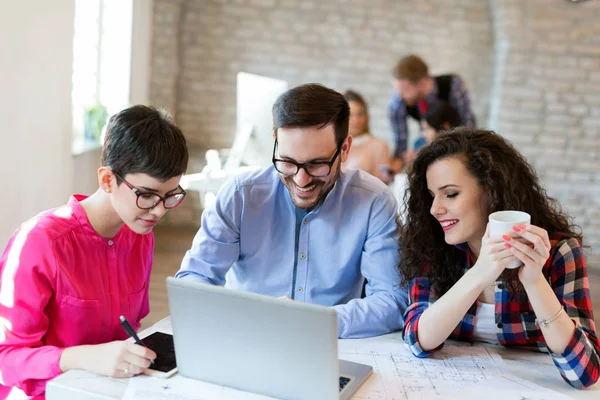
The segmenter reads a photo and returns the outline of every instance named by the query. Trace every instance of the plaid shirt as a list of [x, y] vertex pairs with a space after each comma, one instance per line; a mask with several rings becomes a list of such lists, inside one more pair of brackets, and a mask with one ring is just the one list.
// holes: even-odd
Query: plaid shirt
[[[406, 120], [407, 114], [405, 106], [397, 91], [392, 97], [388, 106], [388, 113], [395, 141], [395, 146], [394, 157], [401, 157], [402, 153], [408, 150], [408, 132]], [[459, 76], [453, 75], [449, 96], [449, 102], [457, 111], [461, 118], [463, 125], [471, 128], [475, 128], [475, 120], [471, 110], [469, 94], [463, 81]], [[437, 101], [438, 95], [438, 90], [436, 81], [434, 79], [434, 89], [425, 99], [428, 105]]]
[[[600, 346], [595, 329], [586, 268], [580, 245], [576, 239], [556, 240], [551, 237], [552, 247], [549, 258], [542, 271], [569, 317], [573, 320], [576, 329], [563, 354], [554, 354], [546, 347], [544, 338], [540, 329], [536, 322], [536, 316], [525, 294], [512, 296], [505, 281], [497, 281], [495, 287], [495, 320], [497, 328], [496, 334], [500, 344], [508, 347], [512, 346], [529, 347], [549, 353], [564, 380], [576, 389], [591, 386], [599, 379], [600, 367]], [[405, 313], [404, 339], [413, 354], [418, 357], [425, 357], [442, 348], [443, 344], [432, 351], [424, 351], [419, 344], [417, 334], [420, 316], [439, 296], [431, 289], [429, 278], [419, 277], [409, 281], [409, 306]], [[476, 301], [456, 327], [450, 337], [461, 340], [472, 341], [478, 302]], [[468, 247], [462, 245], [458, 247], [467, 251], [467, 261], [465, 271], [471, 266]]]

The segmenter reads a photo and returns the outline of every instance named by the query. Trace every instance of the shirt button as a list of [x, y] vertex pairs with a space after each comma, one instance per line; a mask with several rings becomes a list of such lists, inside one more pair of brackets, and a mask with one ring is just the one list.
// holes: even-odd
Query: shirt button
[[306, 257], [307, 256], [303, 253], [300, 254], [301, 259], [305, 259]]
[[502, 328], [503, 327], [503, 323], [498, 323], [497, 326], [498, 328]]
[[305, 218], [303, 222], [305, 223], [303, 224], [308, 224], [309, 220], [308, 222], [308, 218]]
[[112, 246], [113, 245], [113, 241], [111, 240], [109, 240], [108, 243], [108, 245]]
[[497, 285], [498, 289], [503, 290], [505, 287], [505, 285], [501, 283]]
[[302, 292], [303, 290], [302, 286], [301, 288], [300, 286], [297, 290], [299, 291], [297, 292]]

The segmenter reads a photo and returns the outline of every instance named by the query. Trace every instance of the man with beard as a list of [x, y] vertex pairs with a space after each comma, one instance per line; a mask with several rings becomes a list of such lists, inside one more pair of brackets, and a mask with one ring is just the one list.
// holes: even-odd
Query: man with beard
[[[397, 203], [392, 193], [379, 179], [360, 171], [342, 172], [340, 166], [347, 159], [353, 139], [348, 135], [349, 105], [340, 93], [317, 84], [306, 84], [289, 90], [279, 97], [273, 107], [274, 129], [273, 165], [267, 168], [239, 175], [221, 189], [214, 204], [202, 214], [202, 225], [184, 259], [176, 277], [310, 303], [334, 307], [338, 315], [339, 337], [354, 338], [378, 335], [402, 328], [402, 316], [406, 306], [406, 292], [397, 285], [400, 280], [396, 267], [399, 261], [396, 218]], [[365, 278], [367, 282], [365, 298], [360, 297]]]

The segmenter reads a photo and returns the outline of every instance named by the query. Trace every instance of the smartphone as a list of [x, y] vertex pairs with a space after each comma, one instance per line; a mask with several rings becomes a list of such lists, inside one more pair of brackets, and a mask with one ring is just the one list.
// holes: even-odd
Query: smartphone
[[140, 340], [145, 344], [145, 346], [152, 350], [158, 355], [149, 368], [142, 373], [146, 375], [162, 378], [168, 378], [177, 372], [173, 335], [160, 332], [156, 332]]

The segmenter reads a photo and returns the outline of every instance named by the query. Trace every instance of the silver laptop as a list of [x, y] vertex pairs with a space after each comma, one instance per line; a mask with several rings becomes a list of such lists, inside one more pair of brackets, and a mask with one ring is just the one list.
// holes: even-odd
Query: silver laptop
[[344, 361], [337, 358], [337, 314], [332, 308], [286, 300], [168, 277], [167, 282], [168, 294], [178, 371], [182, 376], [282, 399], [348, 399], [373, 371], [371, 366]]

